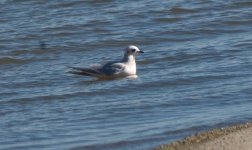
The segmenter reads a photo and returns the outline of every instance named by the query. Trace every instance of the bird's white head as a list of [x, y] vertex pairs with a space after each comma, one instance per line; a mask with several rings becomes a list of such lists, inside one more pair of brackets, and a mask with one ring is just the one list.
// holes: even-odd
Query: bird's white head
[[144, 53], [144, 52], [140, 50], [137, 46], [132, 45], [128, 46], [125, 50], [125, 54], [130, 55], [134, 55], [134, 56], [138, 54], [139, 53]]

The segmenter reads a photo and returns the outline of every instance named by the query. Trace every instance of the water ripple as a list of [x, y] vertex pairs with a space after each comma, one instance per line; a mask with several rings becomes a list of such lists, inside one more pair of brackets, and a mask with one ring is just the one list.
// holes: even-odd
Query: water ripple
[[[70, 1], [64, 0], [59, 1], [29, 0], [0, 0], [1, 6], [0, 43], [0, 65], [1, 69], [0, 78], [0, 126], [2, 130], [0, 140], [1, 149], [37, 149], [41, 148], [50, 149], [149, 149], [157, 145], [173, 141], [196, 132], [226, 125], [230, 123], [239, 123], [251, 119], [251, 94], [252, 68], [251, 2], [247, 0], [237, 1], [212, 0], [186, 1], [119, 1], [105, 0]], [[129, 44], [134, 44], [140, 47], [146, 53], [137, 56], [138, 72], [138, 78], [134, 80], [125, 79], [115, 80], [97, 80], [86, 77], [67, 74], [67, 66], [79, 66], [84, 67], [93, 63], [104, 62], [121, 58], [123, 49]]]

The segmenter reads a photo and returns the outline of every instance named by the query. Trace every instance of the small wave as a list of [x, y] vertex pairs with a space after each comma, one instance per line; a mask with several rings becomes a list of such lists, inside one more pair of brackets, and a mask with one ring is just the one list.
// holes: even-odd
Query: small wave
[[0, 65], [13, 64], [22, 64], [26, 63], [33, 62], [36, 60], [34, 59], [19, 59], [11, 57], [3, 57], [1, 58], [0, 59]]
[[252, 6], [252, 2], [246, 1], [248, 2], [236, 2], [232, 4], [232, 7], [236, 8], [237, 10], [237, 8], [248, 7], [250, 8]]
[[178, 7], [174, 7], [170, 9], [171, 13], [176, 14], [182, 14], [189, 13], [193, 13], [198, 12], [196, 10], [184, 8]]
[[232, 29], [234, 30], [230, 29], [221, 29], [207, 28], [201, 28], [203, 29], [194, 30], [193, 32], [200, 34], [208, 34], [206, 35], [214, 34], [218, 34], [222, 33], [220, 34], [227, 33], [239, 33], [243, 31], [244, 30], [238, 29]]
[[245, 24], [250, 25], [252, 22], [252, 20], [233, 20], [231, 21], [225, 21], [224, 24], [229, 25], [235, 26], [240, 25], [247, 25]]
[[158, 18], [154, 20], [154, 21], [162, 23], [172, 23], [177, 22], [181, 19], [177, 18]]
[[142, 143], [149, 143], [149, 144], [154, 146], [156, 141], [157, 141], [163, 138], [161, 137], [147, 137], [149, 138], [145, 138], [136, 140], [126, 140], [115, 142], [108, 143], [104, 144], [96, 144], [92, 145], [82, 146], [71, 148], [71, 150], [81, 150], [85, 149], [90, 150], [106, 150], [121, 149], [121, 148], [126, 146], [129, 149], [139, 149], [141, 146], [141, 149], [145, 149], [146, 145], [145, 148]]
[[[247, 49], [252, 48], [252, 43], [248, 42], [239, 42], [241, 43], [234, 44], [233, 47], [240, 48], [249, 48]], [[239, 49], [238, 51], [240, 51]]]
[[41, 101], [42, 100], [46, 101], [55, 100], [60, 100], [67, 99], [75, 97], [89, 96], [93, 97], [91, 96], [106, 94], [106, 91], [88, 92], [76, 91], [78, 92], [73, 92], [61, 94], [49, 94], [33, 95], [25, 96], [17, 98], [2, 100], [0, 100], [0, 102], [4, 102], [13, 103], [23, 104], [36, 101], [37, 100]]
[[1, 4], [5, 4], [8, 0], [1, 0], [0, 3]]
[[48, 47], [45, 43], [44, 45], [42, 44], [43, 45], [38, 45], [38, 48], [26, 50], [27, 49], [14, 50], [9, 53], [9, 55], [13, 56], [26, 55], [37, 55], [41, 56], [43, 54], [54, 54], [59, 52], [60, 51], [68, 49], [69, 47], [68, 48], [61, 46], [49, 45]]
[[55, 9], [55, 7], [60, 8], [68, 8], [73, 7], [77, 5], [80, 5], [84, 2], [80, 1], [68, 1], [66, 2], [56, 3], [50, 6], [50, 7], [54, 7]]
[[44, 50], [16, 50], [12, 52], [14, 55], [18, 55], [27, 54], [43, 54], [47, 52]]

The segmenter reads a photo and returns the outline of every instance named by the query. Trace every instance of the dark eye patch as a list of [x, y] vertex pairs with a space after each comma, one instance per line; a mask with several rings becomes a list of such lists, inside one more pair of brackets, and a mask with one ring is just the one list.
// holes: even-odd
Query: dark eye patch
[[136, 52], [136, 49], [132, 49], [132, 52]]

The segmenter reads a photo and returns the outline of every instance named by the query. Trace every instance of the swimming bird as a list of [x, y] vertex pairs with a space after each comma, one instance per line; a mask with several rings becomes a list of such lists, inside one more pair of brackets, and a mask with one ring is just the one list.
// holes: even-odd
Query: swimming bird
[[119, 61], [110, 62], [103, 64], [93, 65], [87, 68], [73, 67], [69, 67], [73, 70], [69, 71], [69, 72], [73, 74], [88, 76], [95, 77], [101, 79], [111, 79], [128, 77], [131, 78], [137, 78], [136, 63], [135, 59], [137, 54], [139, 53], [143, 53], [137, 46], [131, 45], [124, 49], [124, 54], [123, 58]]

